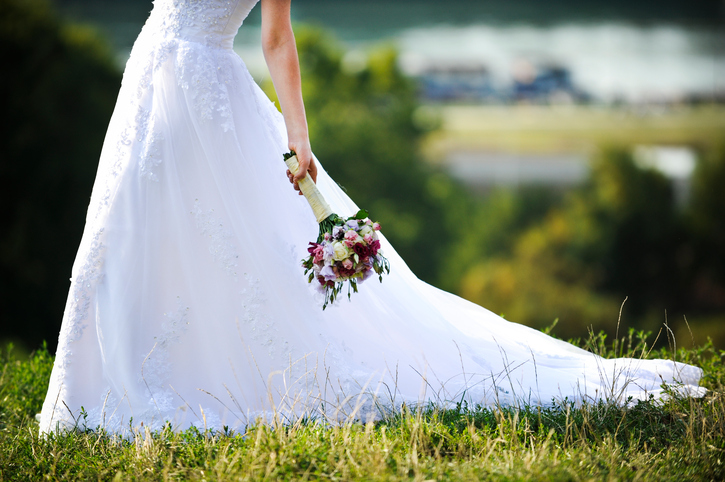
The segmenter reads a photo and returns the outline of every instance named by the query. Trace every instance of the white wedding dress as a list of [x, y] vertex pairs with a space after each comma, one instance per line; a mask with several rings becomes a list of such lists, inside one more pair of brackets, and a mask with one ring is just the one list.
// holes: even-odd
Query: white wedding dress
[[[685, 394], [702, 395], [700, 368], [664, 360], [605, 359], [526, 327], [505, 320], [483, 308], [420, 281], [383, 237], [381, 246], [392, 267], [382, 284], [372, 277], [349, 302], [345, 297], [322, 311], [323, 297], [307, 282], [300, 263], [309, 241], [316, 239], [317, 225], [307, 202], [290, 187], [282, 160], [287, 144], [282, 117], [252, 79], [241, 59], [231, 50], [234, 35], [257, 0], [158, 0], [133, 49], [103, 149], [63, 320], [55, 363], [40, 422], [41, 432], [77, 426], [120, 432], [142, 425], [157, 429], [170, 422], [176, 429], [238, 427], [277, 415], [286, 420], [306, 414], [331, 420], [368, 417], [407, 404], [434, 402], [444, 405], [461, 401], [482, 405], [545, 404], [566, 398], [573, 401], [607, 399], [622, 403], [663, 394], [662, 383], [676, 384]], [[321, 167], [317, 185], [335, 212], [348, 216], [358, 209]]]

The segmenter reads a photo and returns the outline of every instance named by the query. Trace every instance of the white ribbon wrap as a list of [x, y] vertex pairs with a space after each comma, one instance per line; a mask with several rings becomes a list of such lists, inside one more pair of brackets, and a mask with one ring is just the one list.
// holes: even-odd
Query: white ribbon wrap
[[[334, 213], [323, 197], [308, 173], [307, 175], [298, 182], [301, 191], [307, 200], [315, 216], [318, 224]], [[292, 174], [296, 175], [299, 170], [299, 164], [295, 155], [285, 160], [286, 165]]]

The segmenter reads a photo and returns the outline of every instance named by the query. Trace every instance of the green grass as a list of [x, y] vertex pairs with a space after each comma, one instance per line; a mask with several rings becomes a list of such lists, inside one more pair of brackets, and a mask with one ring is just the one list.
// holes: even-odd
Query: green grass
[[[34, 416], [41, 408], [53, 359], [44, 349], [23, 360], [15, 359], [11, 350], [5, 350], [0, 357], [0, 480], [86, 479], [101, 480], [219, 480], [306, 479], [343, 480], [639, 480], [725, 480], [725, 369], [722, 364], [725, 354], [707, 345], [694, 349], [676, 351], [676, 359], [700, 365], [706, 371], [702, 384], [711, 390], [703, 399], [672, 398], [662, 403], [642, 402], [628, 408], [602, 404], [579, 407], [565, 404], [551, 408], [492, 409], [462, 405], [446, 410], [433, 407], [401, 408], [392, 418], [369, 424], [353, 423], [331, 426], [303, 420], [288, 425], [260, 424], [248, 427], [244, 433], [228, 434], [190, 430], [179, 433], [168, 430], [157, 433], [136, 431], [133, 436], [123, 439], [107, 433], [79, 431], [40, 437]], [[607, 346], [603, 337], [591, 337], [589, 346], [607, 356], [624, 353], [639, 354], [642, 346], [631, 336]], [[673, 356], [665, 351], [646, 355], [652, 357]]]

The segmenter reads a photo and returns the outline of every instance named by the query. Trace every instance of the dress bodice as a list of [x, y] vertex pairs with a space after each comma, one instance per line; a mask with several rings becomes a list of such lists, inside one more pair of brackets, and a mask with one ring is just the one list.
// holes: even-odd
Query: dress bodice
[[154, 0], [154, 6], [146, 25], [151, 31], [153, 35], [159, 35], [164, 38], [175, 38], [202, 43], [209, 47], [226, 48], [231, 48], [237, 31], [258, 0]]

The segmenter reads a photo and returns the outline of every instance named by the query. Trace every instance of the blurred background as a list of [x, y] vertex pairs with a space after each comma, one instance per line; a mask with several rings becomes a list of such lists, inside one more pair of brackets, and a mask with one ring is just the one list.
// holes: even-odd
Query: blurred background
[[[474, 301], [511, 320], [549, 331], [560, 338], [586, 338], [589, 330], [614, 336], [623, 301], [620, 335], [630, 329], [660, 332], [666, 322], [680, 347], [711, 342], [725, 350], [725, 0], [608, 0], [507, 0], [395, 0], [294, 0], [293, 7], [313, 149], [332, 175], [360, 205], [368, 210], [420, 278]], [[54, 351], [75, 256], [103, 139], [132, 44], [153, 5], [150, 0], [0, 0], [0, 84], [3, 127], [0, 132], [0, 341], [33, 350], [45, 340]], [[259, 10], [257, 6], [236, 37], [235, 48], [265, 91], [275, 99], [261, 51]], [[656, 344], [668, 344], [665, 331]]]

